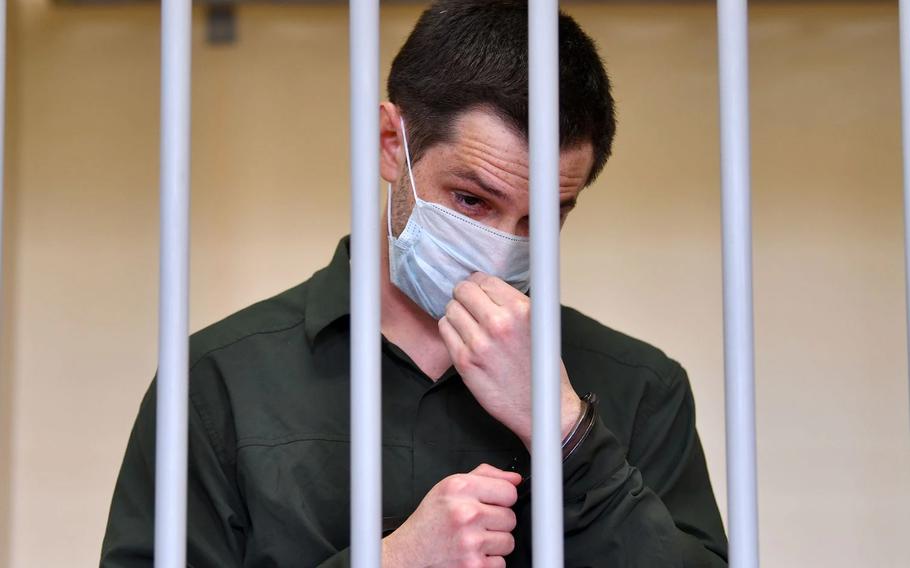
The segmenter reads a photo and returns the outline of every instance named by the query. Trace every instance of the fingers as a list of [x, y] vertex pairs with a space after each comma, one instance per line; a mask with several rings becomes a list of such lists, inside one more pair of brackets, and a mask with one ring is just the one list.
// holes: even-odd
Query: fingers
[[440, 490], [444, 496], [457, 499], [466, 498], [485, 504], [506, 507], [511, 507], [517, 500], [517, 490], [515, 480], [511, 475], [488, 476], [472, 472], [465, 474], [457, 474], [451, 475], [440, 481], [434, 488]]
[[514, 549], [515, 544], [513, 535], [508, 532], [487, 531], [485, 535], [484, 542], [482, 546], [482, 552], [488, 555], [501, 557], [509, 555]]
[[501, 556], [489, 556], [484, 559], [482, 564], [483, 568], [505, 568], [507, 565], [503, 557]]
[[484, 463], [479, 465], [469, 473], [473, 474], [505, 480], [517, 486], [521, 481], [521, 475], [515, 472], [507, 471], [499, 469], [489, 464]]
[[461, 337], [446, 317], [442, 317], [438, 322], [438, 327], [441, 336], [449, 352], [452, 357], [453, 361], [460, 360], [462, 351], [465, 349], [465, 344]]
[[461, 303], [488, 333], [493, 337], [510, 337], [514, 332], [526, 329], [530, 313], [530, 299], [501, 279], [478, 272], [473, 274], [466, 280], [457, 284], [453, 292], [455, 301]]
[[491, 319], [497, 317], [501, 310], [500, 305], [496, 303], [482, 290], [480, 286], [469, 279], [458, 283], [453, 290], [453, 298], [459, 303], [463, 305], [476, 321], [485, 326], [489, 325]]
[[[496, 531], [509, 533], [514, 530], [517, 524], [517, 518], [513, 510], [507, 507], [481, 504], [481, 508], [480, 521], [482, 526], [489, 531]], [[492, 551], [487, 553], [494, 554]]]
[[502, 507], [511, 507], [517, 500], [517, 489], [515, 485], [509, 481], [501, 479], [477, 475], [473, 476], [468, 476], [470, 480], [469, 492], [481, 503]]
[[484, 335], [477, 321], [459, 301], [450, 301], [447, 306], [444, 318], [449, 322], [465, 344], [469, 346], [476, 345], [478, 341], [482, 340]]
[[476, 272], [470, 275], [467, 280], [475, 284], [497, 305], [504, 306], [519, 298], [525, 298], [524, 294], [519, 291], [501, 279], [481, 272]]

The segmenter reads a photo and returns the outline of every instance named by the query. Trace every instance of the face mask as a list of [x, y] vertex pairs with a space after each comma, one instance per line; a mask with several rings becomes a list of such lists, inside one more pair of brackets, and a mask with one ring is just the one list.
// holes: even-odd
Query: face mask
[[446, 304], [451, 300], [454, 286], [476, 272], [482, 272], [500, 278], [523, 293], [529, 289], [530, 272], [529, 239], [497, 230], [441, 205], [423, 200], [418, 197], [413, 175], [403, 118], [401, 124], [409, 177], [415, 203], [405, 228], [397, 238], [392, 235], [391, 222], [391, 183], [389, 187], [387, 214], [391, 281], [420, 307], [438, 320], [444, 315]]

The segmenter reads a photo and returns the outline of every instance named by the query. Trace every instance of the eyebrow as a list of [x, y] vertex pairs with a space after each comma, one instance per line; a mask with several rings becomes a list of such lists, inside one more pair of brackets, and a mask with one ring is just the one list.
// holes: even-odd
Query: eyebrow
[[[453, 169], [449, 173], [465, 181], [467, 181], [477, 186], [485, 192], [501, 200], [508, 200], [507, 195], [500, 190], [490, 186], [483, 181], [473, 170]], [[560, 205], [561, 209], [567, 207], [572, 208], [577, 204], [577, 196], [574, 196], [561, 200]]]
[[485, 192], [501, 200], [508, 200], [508, 199], [505, 193], [488, 185], [472, 170], [458, 169], [452, 169], [449, 173], [465, 181], [467, 181], [479, 187]]

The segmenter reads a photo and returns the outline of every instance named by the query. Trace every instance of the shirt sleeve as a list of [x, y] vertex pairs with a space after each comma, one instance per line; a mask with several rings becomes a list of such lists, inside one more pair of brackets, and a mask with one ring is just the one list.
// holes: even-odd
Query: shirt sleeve
[[627, 456], [619, 440], [598, 419], [589, 438], [565, 464], [565, 518], [567, 566], [640, 566], [713, 567], [726, 566], [726, 540], [708, 475], [701, 445], [695, 427], [694, 401], [685, 371], [676, 364], [676, 372], [667, 382], [655, 381], [642, 401]]
[[[191, 568], [229, 568], [243, 566], [244, 543], [244, 521], [242, 505], [230, 468], [225, 462], [226, 454], [213, 436], [215, 431], [208, 417], [194, 402], [191, 394], [189, 407], [188, 474], [187, 499], [187, 565]], [[142, 403], [129, 440], [114, 492], [100, 560], [100, 568], [149, 568], [153, 566], [154, 536], [155, 418], [155, 382], [153, 382]]]
[[[564, 463], [564, 490], [565, 566], [570, 567], [613, 568], [646, 566], [692, 568], [727, 567], [727, 542], [709, 479], [701, 446], [695, 427], [694, 404], [685, 371], [677, 365], [677, 372], [668, 383], [654, 383], [641, 403], [628, 452], [598, 416], [590, 435]], [[526, 504], [518, 514], [524, 525], [530, 530], [530, 506]], [[522, 565], [521, 559], [510, 559], [509, 565]]]

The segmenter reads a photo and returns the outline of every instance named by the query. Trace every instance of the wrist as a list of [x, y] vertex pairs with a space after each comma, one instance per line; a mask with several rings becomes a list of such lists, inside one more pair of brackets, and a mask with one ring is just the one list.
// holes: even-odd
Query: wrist
[[561, 417], [561, 431], [562, 439], [565, 440], [576, 426], [581, 418], [585, 408], [582, 399], [573, 391], [568, 395], [563, 397]]
[[[571, 393], [563, 395], [561, 406], [561, 414], [560, 421], [561, 437], [565, 441], [583, 415], [585, 406], [581, 398], [572, 390]], [[531, 427], [531, 421], [529, 420], [525, 427], [520, 429], [516, 428], [513, 429], [527, 449], [530, 451], [532, 442]]]
[[409, 565], [406, 556], [402, 550], [394, 532], [381, 540], [381, 566], [385, 568], [403, 568]]
[[597, 396], [593, 393], [588, 393], [580, 399], [581, 405], [581, 414], [567, 435], [563, 439], [562, 449], [563, 451], [563, 462], [567, 459], [581, 446], [592, 430], [597, 419]]

